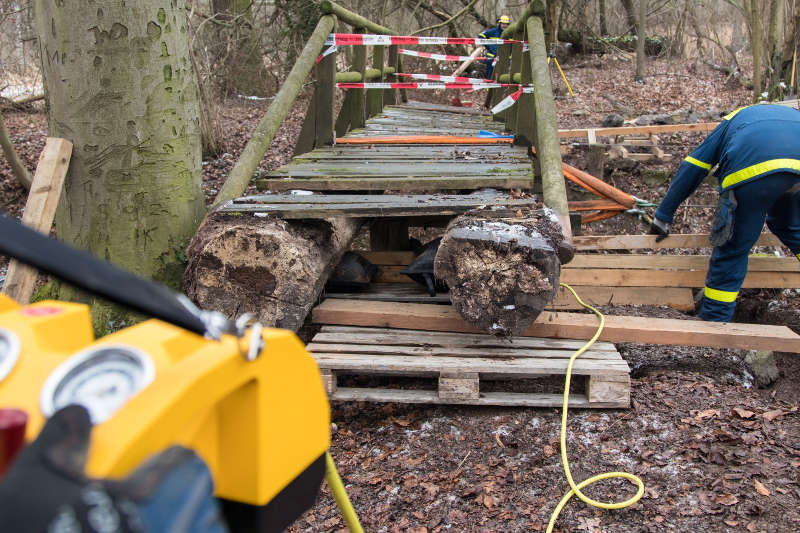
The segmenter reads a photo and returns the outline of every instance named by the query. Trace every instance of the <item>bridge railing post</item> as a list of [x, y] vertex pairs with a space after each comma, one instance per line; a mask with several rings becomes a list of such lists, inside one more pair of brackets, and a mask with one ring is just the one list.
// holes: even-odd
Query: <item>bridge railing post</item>
[[[518, 109], [517, 114], [517, 124], [515, 130], [517, 137], [516, 142], [522, 144], [530, 146], [535, 145], [536, 133], [535, 125], [536, 121], [534, 101], [534, 94], [523, 92], [515, 105]], [[522, 53], [521, 58], [520, 83], [524, 86], [531, 84], [532, 79], [530, 55], [530, 45], [529, 50]], [[530, 42], [526, 32], [523, 37]]]
[[[351, 129], [364, 128], [366, 119], [366, 95], [364, 89], [348, 89], [354, 96], [351, 101], [351, 106], [350, 110], [351, 114], [350, 125]], [[352, 71], [360, 74], [362, 83], [366, 77], [366, 62], [367, 50], [366, 46], [355, 46], [353, 52], [353, 62]], [[353, 33], [365, 33], [365, 28], [355, 28]]]
[[[515, 73], [519, 73], [521, 71], [522, 59], [522, 46], [518, 44], [514, 44], [512, 47], [511, 68], [509, 77], [510, 83], [514, 83]], [[514, 105], [508, 109], [505, 115], [505, 129], [514, 133], [517, 133], [517, 118], [519, 107], [519, 105]], [[524, 35], [524, 31], [520, 31], [513, 34], [510, 38], [521, 40]]]
[[[383, 89], [368, 89], [367, 96], [369, 112], [369, 117], [375, 116], [381, 113], [383, 108]], [[385, 52], [385, 47], [381, 45], [376, 45], [372, 47], [373, 51], [373, 68], [379, 71], [378, 79], [369, 81], [376, 81], [381, 82], [385, 81], [385, 70], [384, 66]]]
[[560, 139], [550, 76], [543, 27], [543, 11], [537, 16], [531, 16], [525, 21], [530, 49], [530, 70], [534, 87], [533, 100], [535, 123], [534, 145], [536, 152], [536, 162], [542, 182], [544, 204], [555, 212], [562, 226], [565, 235], [571, 242], [572, 236], [560, 149]]
[[[510, 79], [509, 73], [511, 48], [512, 44], [503, 44], [498, 49], [498, 60], [494, 71], [496, 80], [502, 82], [501, 78], [505, 75]], [[490, 107], [493, 107], [510, 94], [509, 88], [499, 88], [495, 89], [491, 89]], [[505, 110], [493, 116], [494, 121], [504, 122], [507, 111]]]
[[[399, 49], [398, 45], [391, 45], [388, 50], [387, 67], [394, 70], [394, 72], [398, 72], [399, 54]], [[397, 89], [385, 89], [383, 93], [383, 105], [392, 105], [397, 103]], [[392, 76], [390, 80], [398, 79]]]

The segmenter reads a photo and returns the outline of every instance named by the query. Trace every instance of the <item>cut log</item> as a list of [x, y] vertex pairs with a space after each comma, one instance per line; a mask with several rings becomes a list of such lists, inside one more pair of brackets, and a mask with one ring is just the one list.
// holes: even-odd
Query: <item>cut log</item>
[[262, 324], [297, 331], [316, 302], [330, 274], [348, 248], [360, 225], [359, 219], [334, 218], [323, 220], [286, 220], [212, 213], [203, 223], [187, 249], [188, 263], [184, 276], [184, 287], [190, 298], [203, 308], [222, 312], [231, 317], [251, 312]]
[[503, 218], [480, 214], [469, 214], [458, 217], [449, 225], [443, 237], [435, 259], [434, 272], [437, 279], [445, 281], [450, 289], [451, 302], [465, 320], [481, 329], [495, 334], [509, 336], [521, 334], [554, 298], [559, 285], [560, 266], [573, 258], [574, 250], [564, 237], [557, 220], [549, 210], [529, 211], [524, 218]]

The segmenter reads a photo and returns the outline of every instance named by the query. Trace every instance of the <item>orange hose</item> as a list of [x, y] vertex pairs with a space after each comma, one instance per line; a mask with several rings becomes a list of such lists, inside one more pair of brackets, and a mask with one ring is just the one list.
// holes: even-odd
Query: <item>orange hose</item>
[[585, 172], [566, 164], [563, 164], [564, 171], [572, 173], [575, 177], [601, 193], [601, 196], [605, 197], [625, 206], [630, 209], [636, 205], [636, 200], [630, 195]]
[[602, 194], [598, 191], [588, 185], [568, 171], [565, 168], [563, 172], [565, 178], [580, 186], [586, 190], [592, 193], [601, 198], [608, 199]]
[[602, 199], [604, 200], [572, 201], [568, 202], [568, 206], [571, 211], [623, 211], [627, 209], [626, 207], [615, 202]]
[[444, 135], [442, 136], [396, 136], [374, 137], [359, 137], [341, 138], [336, 140], [336, 144], [511, 144], [514, 139], [508, 138], [480, 137], [466, 137], [448, 136]]
[[623, 211], [600, 211], [593, 214], [583, 215], [581, 218], [581, 223], [583, 224], [587, 223], [607, 219], [613, 217]]

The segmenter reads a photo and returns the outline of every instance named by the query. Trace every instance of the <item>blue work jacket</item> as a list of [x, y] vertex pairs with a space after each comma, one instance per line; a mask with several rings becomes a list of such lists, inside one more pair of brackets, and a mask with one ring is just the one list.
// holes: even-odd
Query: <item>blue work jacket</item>
[[718, 166], [714, 173], [719, 181], [720, 192], [734, 188], [744, 183], [753, 181], [776, 172], [789, 172], [800, 173], [800, 111], [787, 106], [760, 104], [738, 109], [725, 116], [722, 121], [694, 151], [682, 161], [666, 195], [654, 215], [664, 222], [671, 223], [678, 206], [695, 191], [713, 167]]
[[[501, 38], [502, 30], [499, 25], [498, 25], [478, 34], [478, 38]], [[492, 58], [496, 56], [499, 45], [495, 44], [491, 44], [487, 45], [484, 45], [486, 49], [486, 57]]]

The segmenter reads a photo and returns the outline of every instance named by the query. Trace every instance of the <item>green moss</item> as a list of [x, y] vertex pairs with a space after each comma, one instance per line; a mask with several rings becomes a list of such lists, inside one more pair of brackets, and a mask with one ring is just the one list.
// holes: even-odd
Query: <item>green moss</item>
[[45, 300], [54, 300], [59, 298], [59, 284], [57, 281], [51, 280], [42, 285], [32, 296], [30, 301], [32, 303]]
[[518, 173], [518, 169], [507, 169], [499, 167], [493, 167], [488, 170], [487, 173], [492, 174], [513, 174]]

